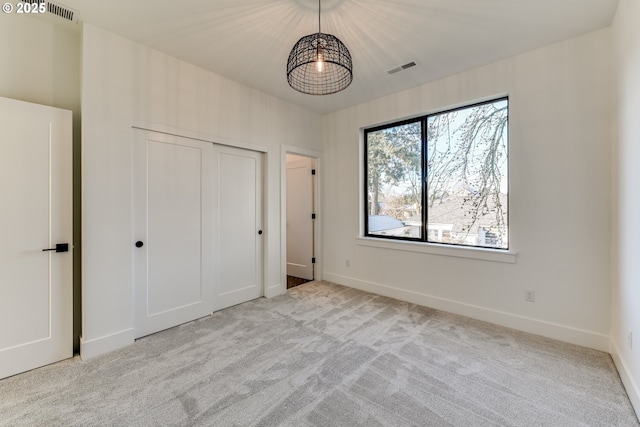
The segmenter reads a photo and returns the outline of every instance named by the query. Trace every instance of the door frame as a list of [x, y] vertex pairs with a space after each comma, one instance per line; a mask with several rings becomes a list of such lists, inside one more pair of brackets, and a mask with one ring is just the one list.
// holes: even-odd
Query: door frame
[[281, 233], [281, 254], [280, 283], [286, 293], [287, 275], [287, 234], [286, 229], [287, 217], [286, 213], [287, 201], [287, 168], [286, 159], [288, 154], [312, 158], [315, 162], [316, 177], [313, 181], [314, 189], [314, 204], [316, 216], [314, 227], [314, 252], [316, 259], [314, 270], [314, 280], [321, 281], [323, 277], [322, 226], [323, 218], [320, 200], [321, 180], [321, 153], [313, 150], [282, 144], [281, 147], [281, 157], [280, 161], [281, 171], [280, 205]]

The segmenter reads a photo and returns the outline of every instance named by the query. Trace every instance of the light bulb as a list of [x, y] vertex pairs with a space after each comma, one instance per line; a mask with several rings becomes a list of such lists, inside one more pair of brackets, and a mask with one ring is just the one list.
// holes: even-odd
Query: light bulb
[[323, 71], [324, 67], [324, 60], [322, 52], [322, 50], [318, 47], [317, 59], [316, 64], [317, 70], [320, 74]]

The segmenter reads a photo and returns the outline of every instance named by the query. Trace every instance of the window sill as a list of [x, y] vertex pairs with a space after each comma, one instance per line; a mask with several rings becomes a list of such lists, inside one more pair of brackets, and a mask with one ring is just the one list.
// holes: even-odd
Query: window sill
[[517, 252], [478, 248], [462, 247], [410, 241], [400, 241], [367, 237], [356, 237], [356, 243], [361, 246], [365, 246], [395, 250], [415, 252], [438, 255], [498, 262], [516, 264]]

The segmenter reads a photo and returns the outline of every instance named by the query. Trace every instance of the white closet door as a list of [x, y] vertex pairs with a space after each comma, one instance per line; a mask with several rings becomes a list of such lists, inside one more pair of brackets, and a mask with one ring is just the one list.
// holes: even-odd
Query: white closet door
[[262, 154], [258, 152], [222, 146], [214, 146], [215, 158], [215, 214], [214, 218], [215, 242], [214, 258], [217, 266], [216, 294], [213, 309], [218, 310], [263, 296], [263, 239], [264, 235], [262, 221]]
[[[5, 377], [71, 357], [73, 353], [72, 332], [72, 283], [73, 279], [72, 240], [72, 117], [69, 111], [4, 98], [0, 98], [0, 242], [0, 358], [0, 379]], [[57, 247], [58, 251], [42, 251]], [[67, 250], [62, 246], [57, 244], [68, 244]]]
[[134, 130], [134, 239], [131, 243], [133, 247], [134, 265], [135, 335], [140, 337], [211, 314], [213, 291], [212, 238], [212, 143], [148, 131]]

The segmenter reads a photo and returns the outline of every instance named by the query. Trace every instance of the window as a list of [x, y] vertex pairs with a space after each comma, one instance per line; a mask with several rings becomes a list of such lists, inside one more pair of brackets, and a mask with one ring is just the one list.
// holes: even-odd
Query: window
[[508, 249], [508, 98], [502, 98], [418, 118], [365, 130], [365, 236], [487, 248]]

